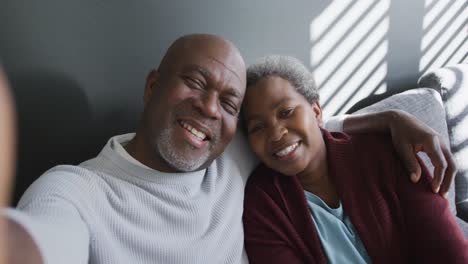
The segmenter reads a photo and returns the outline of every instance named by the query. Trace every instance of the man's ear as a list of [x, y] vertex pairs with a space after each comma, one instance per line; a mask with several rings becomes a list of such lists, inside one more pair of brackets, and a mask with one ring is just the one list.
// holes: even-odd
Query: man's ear
[[322, 127], [323, 126], [322, 113], [321, 107], [319, 102], [318, 101], [313, 104], [312, 105], [313, 110], [315, 114], [315, 116], [320, 127]]
[[160, 75], [159, 70], [155, 69], [154, 69], [147, 75], [144, 93], [143, 97], [144, 105], [145, 107], [150, 100], [152, 96], [154, 89], [156, 89], [160, 84]]

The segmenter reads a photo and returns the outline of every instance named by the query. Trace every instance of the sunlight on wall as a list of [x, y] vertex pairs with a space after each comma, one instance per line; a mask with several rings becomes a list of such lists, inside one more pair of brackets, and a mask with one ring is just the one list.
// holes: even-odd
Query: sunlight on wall
[[346, 112], [353, 104], [369, 95], [386, 91], [385, 79], [387, 74], [387, 64], [386, 59], [388, 48], [388, 41], [387, 36], [389, 25], [389, 14], [390, 0], [380, 1], [332, 1], [322, 13], [311, 22], [310, 33], [312, 47], [310, 55], [311, 65], [318, 86], [320, 90], [320, 100], [325, 118], [335, 114]]
[[425, 0], [425, 14], [423, 20], [423, 37], [421, 43], [421, 52], [422, 56], [420, 60], [419, 67], [420, 72], [424, 73], [431, 69], [438, 68], [445, 65], [463, 62], [467, 62], [466, 57], [468, 50], [468, 30], [467, 26], [468, 14], [467, 6], [468, 2], [463, 0], [450, 1], [446, 1]]
[[[463, 176], [468, 174], [468, 164], [465, 159], [468, 155], [468, 107], [467, 103], [468, 91], [467, 87], [468, 83], [465, 77], [468, 75], [468, 62], [467, 58], [468, 50], [468, 28], [467, 24], [468, 18], [467, 1], [463, 0], [449, 1], [425, 0], [425, 14], [423, 20], [423, 36], [421, 42], [421, 52], [422, 56], [419, 63], [419, 70], [422, 75], [428, 72], [434, 72], [442, 87], [442, 92], [449, 131], [449, 135], [451, 139], [451, 150], [457, 163], [458, 174], [455, 178], [455, 185], [458, 190], [467, 190], [466, 192], [462, 191], [457, 191], [456, 199], [457, 203], [468, 202], [468, 183]], [[458, 208], [458, 214], [468, 216], [468, 210]]]

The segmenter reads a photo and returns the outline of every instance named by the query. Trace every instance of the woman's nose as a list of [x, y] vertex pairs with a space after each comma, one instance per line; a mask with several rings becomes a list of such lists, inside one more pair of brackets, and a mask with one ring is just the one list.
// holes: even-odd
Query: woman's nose
[[276, 142], [281, 140], [288, 132], [288, 130], [283, 126], [276, 126], [272, 128], [270, 136], [270, 140], [273, 142]]

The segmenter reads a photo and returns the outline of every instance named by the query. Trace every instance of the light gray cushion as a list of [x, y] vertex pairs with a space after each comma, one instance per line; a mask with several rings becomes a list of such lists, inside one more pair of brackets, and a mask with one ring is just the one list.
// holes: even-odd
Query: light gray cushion
[[[442, 137], [446, 144], [448, 144], [448, 136], [447, 125], [445, 119], [445, 114], [441, 97], [439, 93], [433, 89], [423, 88], [414, 89], [394, 95], [360, 110], [354, 113], [365, 113], [380, 112], [385, 110], [396, 109], [410, 113], [439, 133]], [[450, 209], [454, 215], [456, 214], [455, 199], [455, 192], [453, 183], [448, 193], [448, 197]], [[417, 154], [421, 157], [428, 169], [432, 172], [434, 168], [428, 156], [424, 153]]]
[[429, 72], [422, 76], [418, 82], [418, 86], [423, 87], [430, 87], [439, 90], [442, 95], [442, 99], [444, 103], [450, 141], [451, 150], [454, 155], [457, 164], [458, 172], [455, 178], [455, 199], [457, 210], [457, 215], [468, 223], [468, 64], [458, 64], [437, 69]]

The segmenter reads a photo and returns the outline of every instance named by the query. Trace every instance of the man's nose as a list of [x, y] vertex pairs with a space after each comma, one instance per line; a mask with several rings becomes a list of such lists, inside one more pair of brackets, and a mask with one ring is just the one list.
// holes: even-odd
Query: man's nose
[[201, 113], [207, 117], [214, 119], [219, 119], [221, 118], [220, 107], [218, 96], [216, 92], [214, 92], [208, 91], [199, 98], [199, 100], [196, 100], [195, 107], [199, 109]]

